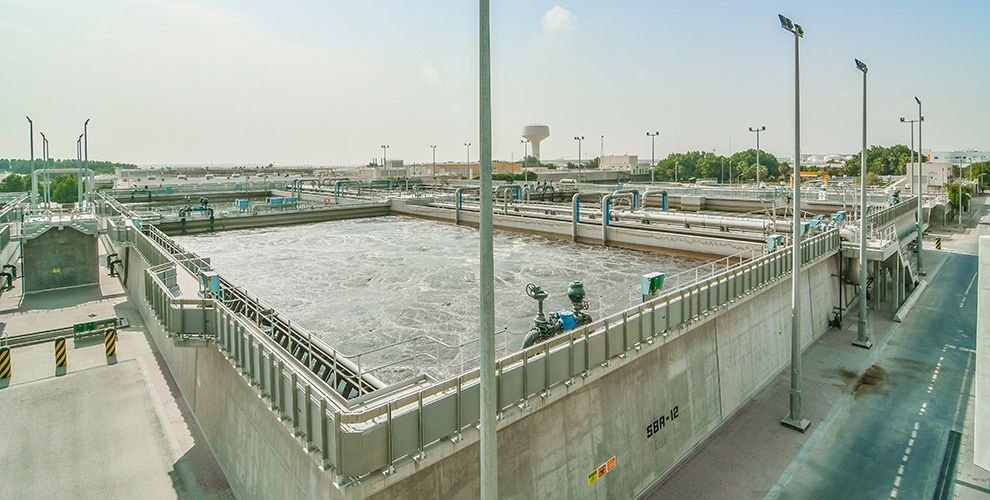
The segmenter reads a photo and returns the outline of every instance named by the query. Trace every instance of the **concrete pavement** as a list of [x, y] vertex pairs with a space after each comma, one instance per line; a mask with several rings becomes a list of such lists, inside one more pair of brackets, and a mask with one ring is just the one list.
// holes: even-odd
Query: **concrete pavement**
[[67, 341], [67, 367], [64, 375], [57, 376], [54, 367], [54, 342], [11, 349], [12, 376], [8, 384], [0, 385], [0, 422], [4, 423], [0, 439], [0, 499], [70, 498], [233, 499], [228, 484], [198, 426], [150, 338], [138, 312], [115, 280], [103, 278], [100, 286], [79, 288], [60, 295], [56, 292], [20, 298], [17, 289], [4, 295], [0, 317], [12, 334], [69, 326], [77, 322], [114, 316], [127, 318], [131, 326], [118, 331], [117, 364], [108, 364], [102, 337]]
[[[990, 498], [990, 473], [972, 465], [972, 391], [975, 360], [976, 289], [972, 286], [976, 270], [976, 238], [990, 229], [976, 224], [983, 213], [975, 211], [966, 217], [967, 230], [946, 230], [926, 237], [925, 267], [930, 285], [902, 324], [892, 323], [890, 311], [871, 311], [870, 323], [875, 348], [867, 351], [849, 345], [856, 336], [855, 311], [845, 316], [842, 328], [829, 331], [803, 354], [803, 416], [813, 422], [805, 435], [779, 426], [779, 419], [787, 413], [789, 372], [785, 369], [646, 498], [654, 499], [793, 498]], [[934, 235], [943, 237], [942, 252], [934, 252]]]

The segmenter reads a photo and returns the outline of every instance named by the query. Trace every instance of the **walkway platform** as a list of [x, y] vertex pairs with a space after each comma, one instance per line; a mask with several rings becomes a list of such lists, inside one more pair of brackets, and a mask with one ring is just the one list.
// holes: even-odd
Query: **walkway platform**
[[150, 338], [141, 317], [118, 283], [101, 266], [101, 283], [97, 285], [21, 296], [19, 288], [6, 292], [0, 302], [0, 320], [9, 334], [30, 333], [113, 316], [126, 318], [131, 326], [118, 330], [116, 364], [107, 363], [102, 336], [67, 342], [67, 365], [64, 374], [56, 374], [53, 342], [11, 349], [12, 378], [0, 386], [0, 420], [7, 430], [0, 439], [1, 498], [77, 498], [234, 499], [227, 482], [190, 411]]
[[990, 499], [990, 473], [972, 464], [974, 359], [977, 289], [968, 286], [976, 274], [975, 239], [987, 226], [977, 226], [978, 213], [967, 231], [944, 235], [943, 251], [934, 251], [934, 241], [925, 241], [925, 268], [929, 285], [903, 323], [893, 323], [890, 311], [870, 312], [871, 336], [875, 346], [868, 351], [851, 345], [856, 336], [856, 308], [845, 315], [842, 329], [830, 329], [803, 354], [802, 416], [811, 421], [811, 427], [803, 434], [778, 424], [788, 411], [789, 370], [784, 370], [644, 499], [690, 498], [697, 499], [913, 498]]

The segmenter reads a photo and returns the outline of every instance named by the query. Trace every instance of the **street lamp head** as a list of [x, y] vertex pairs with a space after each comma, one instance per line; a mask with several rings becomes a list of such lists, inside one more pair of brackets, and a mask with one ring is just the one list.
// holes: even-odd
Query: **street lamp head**
[[88, 124], [90, 120], [91, 119], [87, 119], [84, 123], [84, 127], [85, 125], [89, 125]]
[[854, 59], [857, 68], [865, 74], [868, 70], [867, 65], [858, 59]]
[[900, 120], [900, 122], [904, 123], [906, 121], [904, 117], [901, 117]]
[[26, 116], [26, 117], [29, 122], [29, 123], [33, 123], [30, 117], [28, 116]]
[[780, 14], [778, 15], [781, 25], [784, 29], [793, 33], [799, 37], [803, 37], [804, 32], [801, 26], [792, 22], [790, 19]]
[[765, 126], [761, 126], [759, 127], [749, 127], [749, 131], [752, 132], [756, 132], [763, 131], [767, 130]]
[[574, 139], [577, 140], [583, 140], [584, 138], [584, 136], [575, 136]]
[[918, 105], [921, 105], [921, 102], [919, 98], [915, 96], [914, 98]]
[[794, 25], [792, 21], [788, 18], [782, 15], [783, 14], [778, 14], [779, 19], [782, 27], [789, 31], [794, 31]]

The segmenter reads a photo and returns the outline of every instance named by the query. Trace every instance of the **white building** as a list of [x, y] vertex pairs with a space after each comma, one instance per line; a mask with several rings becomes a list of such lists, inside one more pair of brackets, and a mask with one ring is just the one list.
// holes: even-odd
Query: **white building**
[[[941, 191], [952, 176], [952, 172], [953, 164], [946, 162], [928, 162], [922, 164], [923, 188], [924, 191]], [[918, 163], [908, 163], [906, 167], [907, 177], [905, 187], [914, 192], [913, 184], [917, 177], [917, 167]]]
[[631, 171], [638, 166], [638, 155], [607, 155], [600, 158], [599, 167], [600, 169], [605, 170]]
[[966, 150], [960, 151], [929, 151], [927, 154], [929, 162], [953, 163], [958, 164], [962, 163], [966, 164], [971, 163], [990, 161], [990, 152], [984, 151]]

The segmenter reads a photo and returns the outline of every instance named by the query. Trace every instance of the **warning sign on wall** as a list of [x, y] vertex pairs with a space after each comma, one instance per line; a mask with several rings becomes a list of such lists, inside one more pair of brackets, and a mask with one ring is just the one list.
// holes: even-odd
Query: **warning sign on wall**
[[596, 470], [589, 475], [588, 482], [589, 486], [594, 484], [598, 480], [610, 471], [615, 468], [616, 464], [616, 457], [614, 456], [604, 463]]

